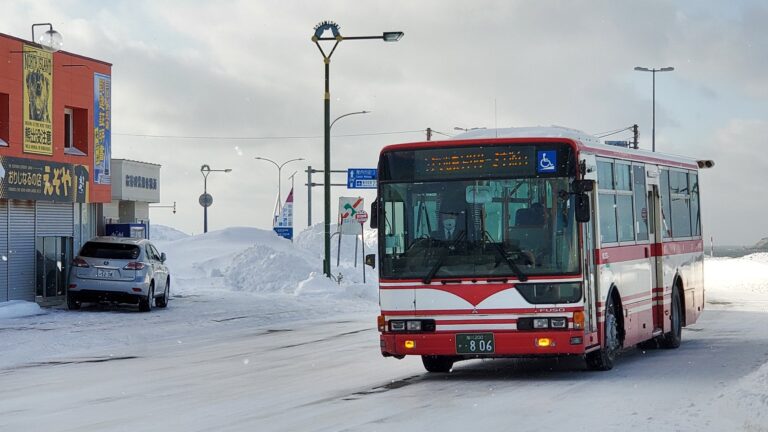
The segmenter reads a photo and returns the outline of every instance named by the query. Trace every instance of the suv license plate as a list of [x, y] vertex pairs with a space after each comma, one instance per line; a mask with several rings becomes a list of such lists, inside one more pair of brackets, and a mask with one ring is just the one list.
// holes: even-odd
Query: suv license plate
[[491, 354], [495, 352], [495, 344], [494, 335], [491, 333], [465, 333], [465, 334], [456, 334], [456, 350], [457, 354]]
[[97, 277], [102, 278], [114, 278], [114, 270], [97, 269]]

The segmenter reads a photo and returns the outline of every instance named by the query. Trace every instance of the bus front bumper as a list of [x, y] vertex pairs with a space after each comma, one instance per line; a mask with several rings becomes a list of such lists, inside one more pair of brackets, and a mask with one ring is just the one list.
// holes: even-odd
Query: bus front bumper
[[519, 331], [501, 332], [493, 332], [494, 346], [493, 352], [486, 352], [470, 353], [457, 351], [457, 333], [384, 333], [380, 335], [380, 342], [382, 354], [386, 357], [390, 356], [401, 357], [407, 355], [432, 355], [482, 357], [551, 356], [564, 355], [581, 355], [585, 353], [584, 330], [574, 331], [524, 332]]

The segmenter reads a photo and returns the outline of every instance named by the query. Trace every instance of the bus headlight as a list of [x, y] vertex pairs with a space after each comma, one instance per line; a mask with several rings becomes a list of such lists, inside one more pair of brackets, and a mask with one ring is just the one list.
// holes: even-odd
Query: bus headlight
[[534, 318], [533, 321], [533, 327], [534, 329], [538, 329], [549, 328], [549, 319], [547, 318]]
[[551, 323], [551, 327], [557, 329], [563, 329], [567, 327], [567, 319], [564, 317], [560, 317], [556, 318], [551, 318], [550, 323]]
[[393, 320], [389, 321], [389, 330], [393, 332], [434, 332], [436, 329], [436, 324], [434, 319], [415, 319], [413, 320]]

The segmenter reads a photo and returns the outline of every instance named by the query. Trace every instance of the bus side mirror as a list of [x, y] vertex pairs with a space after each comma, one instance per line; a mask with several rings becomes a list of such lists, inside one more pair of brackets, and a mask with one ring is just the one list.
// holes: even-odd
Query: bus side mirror
[[590, 221], [590, 207], [589, 198], [586, 194], [580, 193], [575, 196], [575, 217], [577, 222], [584, 223]]
[[371, 204], [371, 210], [369, 215], [370, 227], [372, 229], [377, 229], [378, 227], [378, 212], [379, 208], [378, 204], [378, 200], [374, 200]]
[[365, 256], [365, 265], [367, 265], [375, 269], [375, 254], [369, 254]]
[[578, 194], [582, 194], [586, 192], [590, 192], [594, 190], [594, 180], [576, 180], [572, 182], [572, 186], [573, 192]]

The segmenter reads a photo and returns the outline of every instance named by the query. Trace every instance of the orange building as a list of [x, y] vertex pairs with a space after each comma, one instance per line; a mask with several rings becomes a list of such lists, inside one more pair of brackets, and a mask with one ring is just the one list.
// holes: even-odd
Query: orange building
[[65, 294], [69, 264], [82, 243], [97, 233], [101, 219], [99, 204], [111, 202], [111, 64], [79, 55], [61, 51], [50, 53], [37, 44], [0, 33], [0, 302], [18, 299], [48, 304], [62, 301]]

